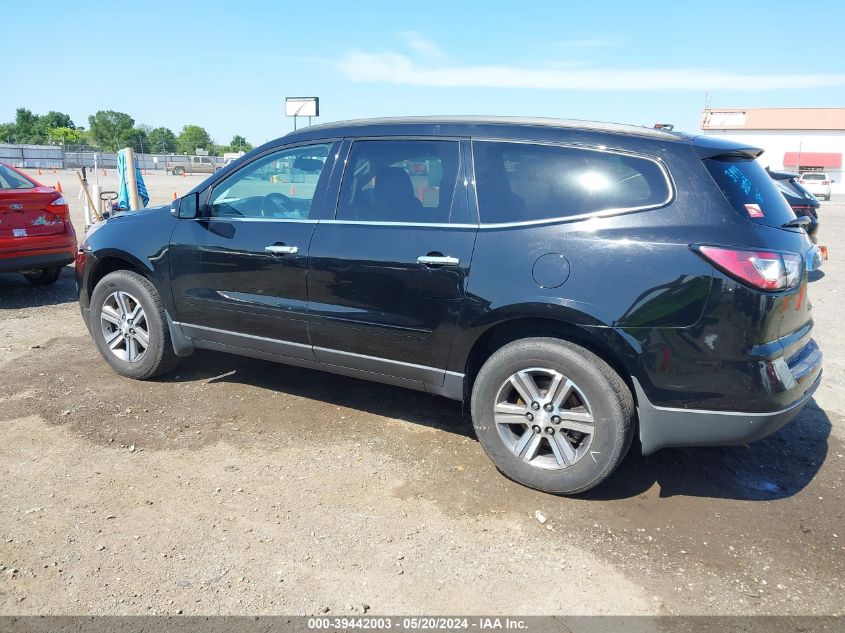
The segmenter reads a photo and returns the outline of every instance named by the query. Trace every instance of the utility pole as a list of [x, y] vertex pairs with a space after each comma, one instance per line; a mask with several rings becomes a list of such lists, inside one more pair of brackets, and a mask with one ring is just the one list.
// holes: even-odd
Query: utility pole
[[138, 192], [138, 187], [135, 166], [135, 154], [133, 148], [127, 148], [124, 150], [126, 161], [126, 176], [129, 199], [130, 210], [137, 210], [141, 209], [141, 204]]

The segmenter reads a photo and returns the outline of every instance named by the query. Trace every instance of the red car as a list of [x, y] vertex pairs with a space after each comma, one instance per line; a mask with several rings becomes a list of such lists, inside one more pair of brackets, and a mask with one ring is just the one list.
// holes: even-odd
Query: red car
[[74, 261], [77, 248], [77, 239], [69, 215], [69, 206], [60, 192], [51, 187], [45, 187], [17, 169], [4, 163], [0, 163], [0, 272], [20, 271], [33, 285], [44, 285], [53, 283], [58, 279], [62, 267]]

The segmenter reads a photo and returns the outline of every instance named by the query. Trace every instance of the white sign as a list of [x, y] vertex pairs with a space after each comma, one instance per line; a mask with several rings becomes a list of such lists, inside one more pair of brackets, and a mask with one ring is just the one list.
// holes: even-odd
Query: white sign
[[293, 117], [319, 117], [319, 98], [315, 97], [288, 97], [285, 101], [285, 110], [286, 116]]

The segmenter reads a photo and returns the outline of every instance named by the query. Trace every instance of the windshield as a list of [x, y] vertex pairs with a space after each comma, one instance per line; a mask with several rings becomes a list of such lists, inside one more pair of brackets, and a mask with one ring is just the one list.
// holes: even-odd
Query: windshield
[[36, 185], [6, 165], [0, 164], [0, 189], [30, 189], [35, 188]]
[[826, 179], [826, 175], [819, 173], [806, 173], [802, 174], [801, 178], [806, 181], [821, 181]]
[[780, 227], [796, 217], [784, 196], [757, 160], [733, 157], [718, 157], [704, 161], [711, 175], [730, 203], [736, 210], [756, 223], [769, 226]]

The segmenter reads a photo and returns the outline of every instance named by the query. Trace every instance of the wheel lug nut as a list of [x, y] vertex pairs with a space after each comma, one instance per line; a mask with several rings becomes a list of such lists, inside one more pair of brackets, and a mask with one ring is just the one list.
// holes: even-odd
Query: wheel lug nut
[[540, 404], [537, 402], [532, 402], [531, 407], [534, 410], [539, 410], [540, 408]]
[[561, 422], [561, 418], [558, 416], [556, 415], [551, 418], [552, 423], [557, 424], [558, 424]]
[[546, 403], [544, 406], [544, 410], [548, 412], [552, 411], [553, 409], [553, 405], [550, 403]]
[[535, 433], [540, 433], [541, 431], [541, 429], [539, 425], [533, 425], [532, 427], [532, 431]]
[[546, 427], [546, 432], [548, 435], [552, 435], [555, 433], [555, 429], [554, 428], [549, 426], [550, 427]]
[[529, 422], [532, 421], [533, 421], [534, 417], [532, 413], [528, 412], [530, 413], [526, 413], [526, 418]]

